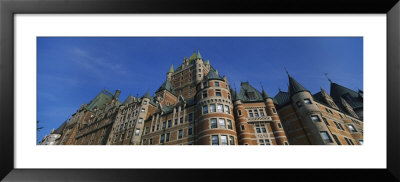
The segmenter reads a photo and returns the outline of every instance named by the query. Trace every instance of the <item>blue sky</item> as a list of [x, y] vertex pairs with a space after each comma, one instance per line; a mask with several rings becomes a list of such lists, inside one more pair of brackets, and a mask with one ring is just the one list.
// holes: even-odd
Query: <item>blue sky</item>
[[328, 38], [318, 37], [200, 37], [129, 37], [117, 37], [111, 38], [101, 37], [38, 37], [37, 42], [37, 79], [38, 83], [37, 106], [39, 125], [45, 128], [37, 135], [40, 139], [70, 117], [83, 103], [87, 103], [97, 95], [104, 88], [112, 92], [117, 89], [121, 90], [120, 100], [124, 100], [129, 94], [141, 96], [149, 89], [152, 94], [166, 80], [166, 73], [172, 63], [176, 67], [182, 63], [184, 57], [189, 57], [195, 51], [200, 50], [203, 59], [209, 59], [212, 66], [217, 69], [220, 75], [226, 75], [232, 87], [235, 85], [239, 91], [241, 81], [248, 81], [255, 87], [261, 90], [260, 81], [264, 88], [271, 96], [276, 96], [279, 87], [286, 92], [288, 80], [284, 67], [288, 70], [291, 76], [313, 93], [319, 92], [320, 86], [329, 92], [329, 82], [323, 73], [327, 73], [334, 82], [354, 90], [363, 89], [363, 37], [332, 37]]

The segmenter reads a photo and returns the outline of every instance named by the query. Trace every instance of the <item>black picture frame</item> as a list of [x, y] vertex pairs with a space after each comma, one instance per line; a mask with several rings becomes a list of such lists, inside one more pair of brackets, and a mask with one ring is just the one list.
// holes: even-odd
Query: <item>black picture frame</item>
[[[396, 0], [310, 0], [295, 1], [290, 0], [243, 1], [239, 0], [221, 1], [203, 0], [190, 1], [176, 0], [163, 1], [159, 0], [136, 0], [132, 1], [96, 0], [0, 0], [0, 109], [0, 179], [7, 181], [162, 181], [216, 181], [221, 180], [226, 181], [228, 177], [237, 180], [254, 180], [258, 179], [286, 181], [292, 180], [303, 181], [359, 181], [363, 180], [382, 181], [400, 181], [400, 153], [399, 148], [400, 142], [399, 105], [400, 51], [400, 27], [399, 23], [400, 11], [400, 3]], [[19, 13], [100, 13], [218, 13], [349, 13], [381, 13], [387, 15], [387, 169], [229, 169], [111, 169], [14, 169], [14, 51], [14, 15]]]

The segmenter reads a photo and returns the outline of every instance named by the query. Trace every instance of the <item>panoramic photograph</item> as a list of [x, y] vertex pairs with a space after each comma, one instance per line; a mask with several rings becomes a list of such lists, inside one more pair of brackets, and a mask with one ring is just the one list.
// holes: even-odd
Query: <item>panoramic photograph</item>
[[246, 145], [333, 145], [363, 145], [363, 37], [358, 37], [37, 37], [37, 145]]

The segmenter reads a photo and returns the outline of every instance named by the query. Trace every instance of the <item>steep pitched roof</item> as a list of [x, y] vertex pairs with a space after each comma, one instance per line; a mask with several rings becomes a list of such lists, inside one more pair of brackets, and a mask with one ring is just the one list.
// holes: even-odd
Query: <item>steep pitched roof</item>
[[150, 98], [149, 90], [141, 97], [144, 98]]
[[279, 91], [277, 95], [276, 94], [273, 100], [274, 100], [274, 104], [275, 102], [278, 106], [282, 106], [290, 102], [290, 94], [287, 92]]
[[222, 78], [220, 77], [215, 69], [211, 67], [211, 68], [207, 75], [206, 76], [207, 79], [217, 79], [222, 80]]
[[289, 76], [289, 85], [288, 90], [291, 96], [292, 95], [293, 95], [299, 92], [306, 91], [310, 92], [306, 89], [299, 83], [293, 78], [289, 75], [288, 78]]
[[93, 110], [96, 106], [99, 109], [101, 109], [105, 106], [103, 105], [111, 101], [114, 95], [110, 92], [104, 89], [92, 100], [84, 107], [89, 110]]
[[271, 98], [268, 93], [263, 89], [265, 88], [262, 88], [262, 95], [264, 99]]
[[134, 98], [133, 96], [129, 95], [122, 104], [124, 105], [129, 104], [133, 102]]
[[352, 90], [340, 85], [333, 82], [331, 82], [330, 94], [334, 101], [341, 106], [341, 98], [344, 98], [351, 107], [355, 108], [359, 108], [363, 107], [363, 100], [360, 94]]
[[176, 95], [176, 94], [172, 85], [170, 81], [166, 80], [160, 87], [156, 92], [156, 93], [163, 90], [167, 90], [173, 94]]
[[173, 64], [172, 64], [169, 70], [169, 73], [173, 73], [174, 72], [174, 68]]
[[65, 121], [52, 133], [57, 134], [62, 134], [64, 129], [66, 126], [68, 122], [66, 121]]
[[244, 102], [251, 102], [258, 101], [262, 101], [264, 100], [262, 95], [259, 91], [249, 84], [249, 82], [241, 82], [241, 86], [240, 93], [238, 95], [240, 99]]

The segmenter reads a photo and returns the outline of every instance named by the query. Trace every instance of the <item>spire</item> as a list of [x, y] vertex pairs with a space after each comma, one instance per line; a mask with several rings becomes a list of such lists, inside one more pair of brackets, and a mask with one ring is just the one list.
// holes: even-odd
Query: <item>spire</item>
[[149, 92], [149, 88], [145, 94], [144, 94], [142, 98], [150, 98]]
[[219, 75], [218, 70], [215, 70], [215, 72], [218, 76]]
[[271, 98], [264, 89], [262, 83], [261, 85], [261, 81], [260, 83], [262, 90], [262, 95], [264, 99]]
[[208, 59], [205, 63], [205, 65], [206, 65], [210, 64]]
[[170, 68], [168, 73], [173, 73], [174, 72], [174, 68], [173, 63]]
[[328, 77], [328, 73], [324, 73], [324, 74], [330, 83], [333, 83], [331, 79]]
[[306, 89], [299, 83], [289, 75], [288, 74], [289, 80], [289, 84], [288, 88], [289, 86], [288, 90], [291, 96], [292, 95], [293, 95], [299, 92], [306, 91], [310, 92]]
[[207, 79], [221, 79], [218, 75], [217, 71], [213, 69], [210, 69], [210, 70], [207, 75]]
[[201, 55], [198, 49], [197, 53], [196, 58], [198, 58], [202, 59]]

